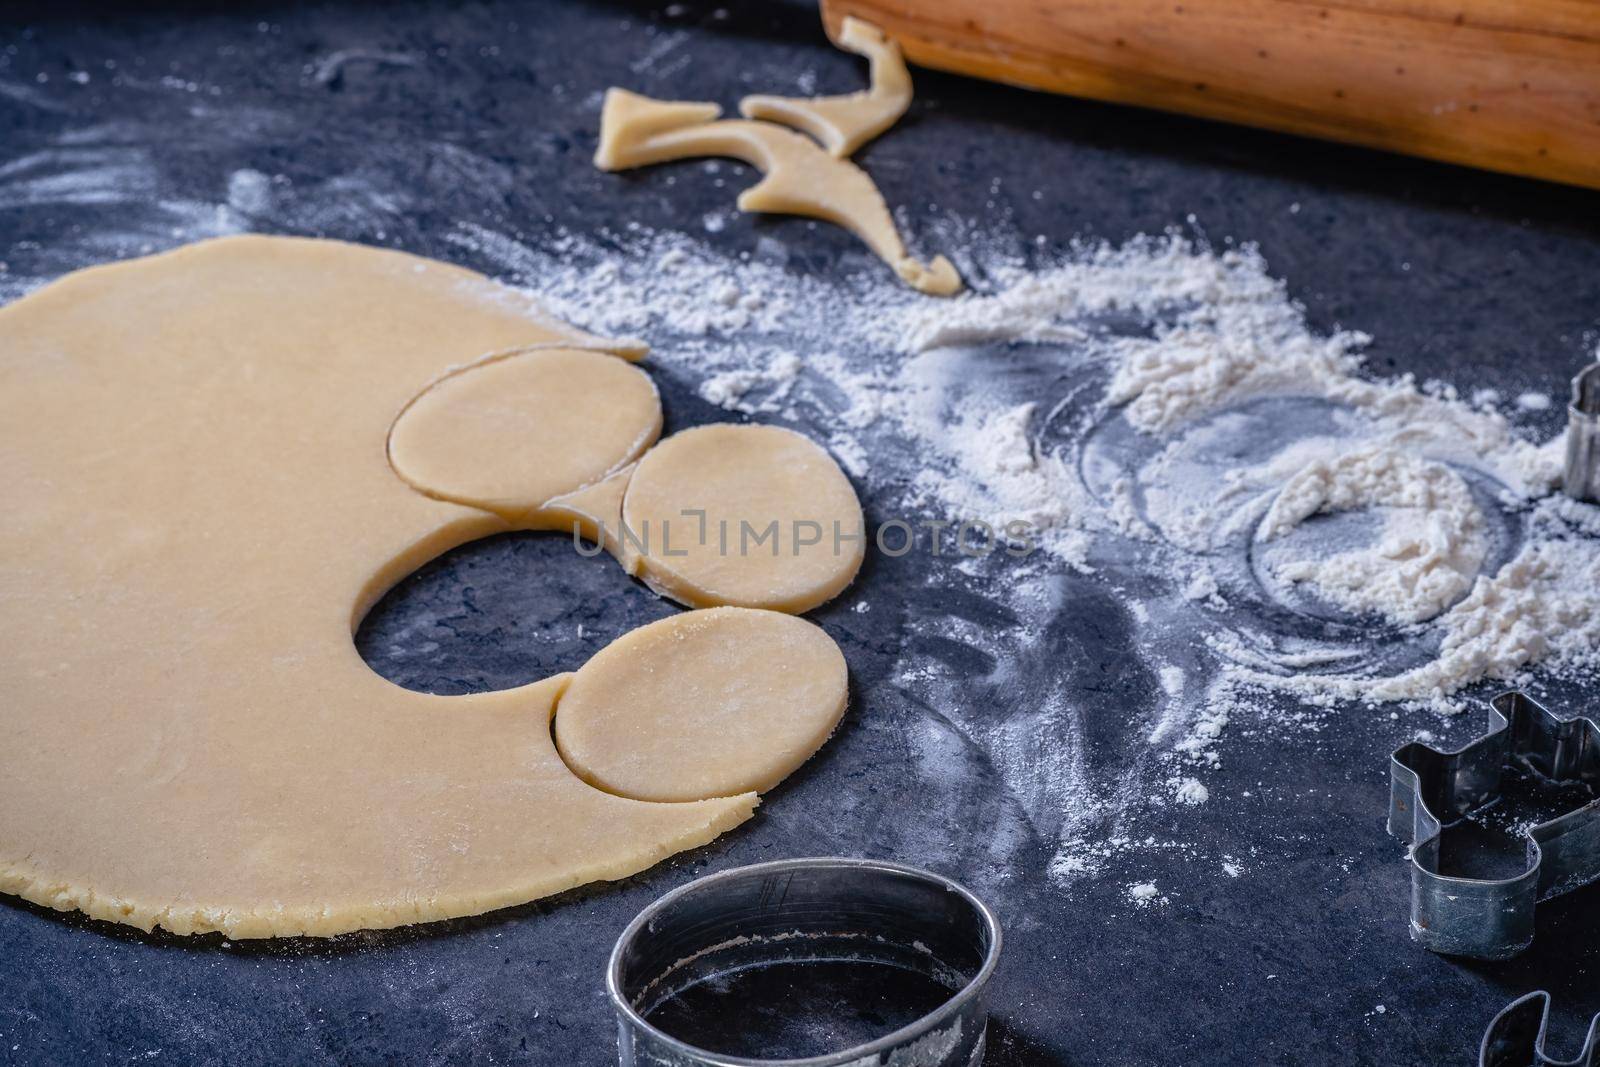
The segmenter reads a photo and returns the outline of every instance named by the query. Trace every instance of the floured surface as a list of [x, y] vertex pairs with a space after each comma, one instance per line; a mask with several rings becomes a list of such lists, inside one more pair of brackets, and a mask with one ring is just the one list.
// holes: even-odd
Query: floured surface
[[[992, 999], [995, 1067], [1096, 1060], [1274, 1063], [1337, 1038], [1350, 1065], [1469, 1062], [1483, 1023], [1515, 993], [1506, 974], [1430, 964], [1406, 939], [1403, 850], [1382, 831], [1387, 751], [1423, 730], [1456, 745], [1481, 729], [1481, 718], [1388, 706], [1306, 707], [1289, 694], [1252, 692], [1230, 706], [1209, 766], [1141, 768], [1136, 756], [1165, 714], [1183, 739], [1212, 671], [1200, 569], [1158, 579], [1131, 542], [1125, 567], [1085, 539], [1096, 573], [1020, 582], [1015, 562], [870, 555], [856, 587], [815, 614], [850, 658], [854, 702], [835, 738], [736, 832], [630, 880], [483, 919], [313, 943], [232, 946], [117, 936], [6, 900], [0, 939], [19, 966], [1, 977], [0, 1056], [59, 1063], [100, 1047], [158, 1062], [335, 1062], [353, 1048], [400, 1060], [425, 1041], [445, 1060], [589, 1059], [615, 1037], [594, 983], [610, 937], [653, 898], [701, 873], [784, 854], [869, 854], [932, 867], [965, 880], [998, 907], [1011, 935]], [[44, 25], [0, 54], [0, 82], [60, 110], [22, 104], [0, 219], [0, 292], [8, 297], [70, 269], [229, 229], [316, 233], [405, 248], [545, 290], [650, 340], [669, 432], [741, 416], [798, 428], [846, 463], [873, 524], [903, 512], [898, 494], [922, 469], [942, 500], [1032, 500], [1031, 428], [1075, 382], [1079, 347], [991, 347], [949, 363], [961, 418], [935, 450], [886, 421], [887, 446], [834, 414], [870, 419], [869, 378], [899, 352], [899, 339], [863, 340], [860, 322], [817, 316], [814, 283], [833, 280], [874, 309], [900, 285], [847, 234], [796, 218], [739, 215], [732, 198], [757, 176], [724, 160], [671, 165], [612, 179], [586, 164], [605, 86], [732, 104], [751, 91], [807, 96], [859, 87], [864, 64], [823, 40], [814, 7], [679, 5], [683, 10], [556, 5], [535, 18], [492, 2], [448, 12], [322, 8], [294, 21], [247, 11], [172, 30], [153, 15], [144, 28]], [[1119, 114], [965, 80], [924, 76], [917, 111], [864, 158], [909, 232], [950, 254], [978, 290], [1013, 289], [1013, 268], [1049, 268], [1087, 241], [1179, 227], [1225, 251], [1228, 237], [1256, 242], [1320, 336], [1342, 325], [1374, 334], [1365, 374], [1441, 376], [1467, 398], [1492, 387], [1515, 433], [1543, 441], [1561, 428], [1564, 378], [1591, 352], [1600, 263], [1589, 201], [1569, 190], [1531, 187], [1209, 125]], [[506, 536], [459, 549], [396, 589], [363, 628], [358, 647], [376, 670], [412, 688], [462, 693], [575, 669], [607, 642], [678, 609], [553, 534]], [[1553, 990], [1560, 1034], [1579, 1034], [1594, 1009], [1595, 916], [1576, 900], [1550, 912], [1525, 969]], [[1083, 823], [1085, 868], [1064, 881], [1048, 875], [1057, 812], [1122, 811]], [[1077, 274], [1084, 296], [1175, 287], [1161, 273], [1104, 264]], [[325, 88], [324, 59], [365, 42], [405, 53], [410, 65], [349, 57]], [[1540, 670], [1533, 678], [1557, 706], [1578, 707], [1582, 690]], [[605, 285], [663, 263], [657, 278], [607, 302]], [[1126, 887], [1148, 883], [1167, 904], [1137, 907]], [[573, 64], [562, 40], [584, 40], [587, 63]], [[993, 670], [1013, 648], [1026, 664]], [[1547, 412], [1516, 403], [1537, 391]]]
[[[653, 624], [684, 650], [664, 671], [620, 657], [519, 689], [447, 699], [399, 689], [369, 670], [350, 643], [353, 627], [387, 587], [441, 551], [508, 527], [498, 516], [423, 496], [390, 471], [383, 444], [397, 412], [444, 371], [495, 351], [597, 341], [538, 316], [526, 297], [446, 264], [346, 244], [244, 237], [78, 274], [0, 312], [7, 348], [0, 366], [0, 446], [10, 507], [0, 525], [0, 642], [6, 661], [6, 712], [0, 723], [0, 891], [132, 925], [245, 937], [330, 933], [469, 915], [634, 872], [750, 817], [754, 792], [722, 789], [670, 805], [625, 800], [585, 785], [558, 757], [549, 726], [569, 679], [626, 687], [630, 669], [704, 693], [742, 687], [735, 661], [694, 652], [703, 640], [734, 644], [765, 615], [738, 613], [706, 637], [687, 614]], [[653, 388], [618, 358], [568, 348], [530, 354], [596, 389], [633, 391], [634, 403], [584, 463], [552, 464], [540, 493], [576, 489], [637, 452], [660, 419]], [[809, 701], [763, 669], [765, 713], [814, 718], [818, 744], [842, 709], [842, 685]], [[427, 412], [400, 452], [426, 467]], [[790, 768], [808, 753], [785, 741], [779, 763]], [[476, 369], [480, 375], [529, 366], [510, 359]], [[782, 777], [780, 765], [758, 760], [761, 782]], [[454, 399], [481, 408], [483, 395]], [[759, 734], [740, 751], [760, 752]]]
[[[579, 323], [665, 336], [706, 399], [725, 409], [832, 428], [829, 446], [873, 494], [895, 501], [887, 516], [942, 523], [938, 556], [925, 526], [900, 566], [932, 592], [952, 584], [970, 590], [976, 611], [925, 624], [900, 659], [900, 685], [956, 721], [963, 736], [993, 761], [1034, 832], [1055, 843], [1050, 877], [1069, 887], [1121, 855], [1168, 847], [1125, 829], [1173, 804], [1202, 813], [1229, 728], [1277, 691], [1321, 709], [1390, 704], [1451, 713], [1467, 703], [1455, 695], [1479, 682], [1511, 683], [1536, 664], [1584, 678], [1600, 646], [1600, 547], [1585, 531], [1587, 510], [1550, 495], [1559, 449], [1521, 434], [1505, 415], [1405, 379], [1379, 380], [1360, 369], [1364, 334], [1315, 332], [1253, 251], [1212, 252], [1175, 238], [1141, 239], [1122, 248], [1087, 246], [1045, 270], [988, 264], [996, 292], [935, 306], [880, 289], [846, 309], [827, 282], [799, 282], [762, 263], [727, 263], [668, 236], [640, 239], [631, 258], [610, 258], [604, 276], [630, 280], [631, 305], [599, 300], [580, 265], [551, 298]], [[1140, 651], [1126, 666], [1159, 674], [1159, 701], [1110, 741], [1074, 707], [1073, 682], [1049, 649], [1082, 611], [1125, 617]], [[539, 253], [466, 226], [459, 244], [534, 277], [551, 262]], [[960, 521], [1022, 522], [1023, 538], [966, 556], [956, 542]], [[1316, 711], [1280, 715], [1272, 730], [1319, 729]], [[945, 657], [953, 641], [983, 657], [984, 671]], [[585, 243], [572, 238], [560, 254], [586, 262]], [[1019, 694], [1028, 711], [996, 715]]]

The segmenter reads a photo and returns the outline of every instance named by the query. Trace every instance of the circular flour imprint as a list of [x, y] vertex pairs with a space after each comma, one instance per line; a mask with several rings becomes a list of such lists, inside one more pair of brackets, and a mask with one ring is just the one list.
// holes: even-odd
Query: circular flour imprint
[[1448, 465], [1383, 444], [1312, 460], [1286, 481], [1261, 523], [1256, 536], [1267, 572], [1283, 582], [1303, 583], [1332, 604], [1356, 615], [1379, 616], [1400, 624], [1415, 624], [1434, 618], [1465, 596], [1481, 571], [1489, 549], [1484, 517], [1466, 481]]

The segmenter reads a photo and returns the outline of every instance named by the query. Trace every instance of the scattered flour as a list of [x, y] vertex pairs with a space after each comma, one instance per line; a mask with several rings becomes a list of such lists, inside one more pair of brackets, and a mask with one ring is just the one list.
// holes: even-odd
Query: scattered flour
[[1548, 411], [1553, 405], [1552, 399], [1548, 394], [1530, 391], [1521, 393], [1516, 399], [1517, 407], [1522, 410], [1532, 412]]
[[1439, 620], [1444, 632], [1437, 656], [1412, 669], [1388, 677], [1368, 678], [1307, 674], [1284, 676], [1243, 671], [1245, 677], [1325, 703], [1333, 699], [1426, 703], [1453, 711], [1447, 698], [1467, 683], [1481, 679], [1516, 680], [1526, 668], [1543, 660], [1585, 673], [1600, 669], [1600, 542], [1562, 539], [1531, 542], [1493, 576], [1479, 576], [1470, 594]]
[[1168, 901], [1166, 897], [1162, 895], [1154, 882], [1133, 883], [1126, 887], [1126, 895], [1129, 901], [1140, 907], [1145, 907], [1165, 905]]
[[928, 502], [942, 504], [945, 510], [983, 518], [998, 526], [1019, 519], [1042, 531], [1056, 530], [1069, 518], [1059, 486], [1069, 475], [1054, 456], [1040, 457], [1030, 436], [1037, 404], [1028, 402], [995, 411], [975, 411], [947, 426], [947, 446], [965, 478], [955, 483], [946, 472], [930, 468], [920, 473], [917, 482]]
[[[703, 399], [726, 409], [763, 414], [780, 412], [800, 373], [803, 363], [794, 353], [782, 353], [763, 367], [728, 370], [708, 376], [700, 385], [699, 394]], [[749, 399], [753, 393], [760, 393], [759, 399], [753, 401]]]
[[1182, 594], [1185, 599], [1191, 601], [1205, 601], [1219, 594], [1219, 586], [1214, 576], [1207, 570], [1202, 569], [1194, 574], [1183, 588]]
[[[1056, 271], [1035, 274], [998, 296], [966, 298], [941, 330], [938, 309], [923, 309], [911, 334], [915, 346], [984, 339], [1060, 341], [1095, 314], [1110, 309], [1139, 313], [1155, 330], [1084, 341], [1111, 366], [1100, 407], [1101, 419], [1122, 419], [1157, 452], [1144, 468], [1134, 463], [1109, 480], [1101, 500], [1062, 490], [1079, 528], [1128, 534], [1152, 528], [1175, 549], [1244, 551], [1228, 522], [1231, 514], [1259, 517], [1258, 540], [1293, 542], [1300, 527], [1316, 516], [1363, 510], [1380, 516], [1376, 536], [1351, 548], [1278, 558], [1277, 577], [1306, 585], [1353, 616], [1376, 615], [1406, 626], [1433, 622], [1437, 653], [1400, 671], [1366, 662], [1361, 649], [1300, 641], [1289, 649], [1273, 634], [1222, 632], [1207, 640], [1224, 655], [1222, 682], [1210, 688], [1214, 710], [1200, 712], [1179, 751], [1204, 761], [1242, 684], [1281, 689], [1312, 701], [1409, 702], [1453, 710], [1452, 694], [1481, 679], [1511, 680], [1534, 662], [1587, 670], [1600, 640], [1596, 550], [1553, 505], [1545, 507], [1504, 545], [1494, 543], [1467, 473], [1494, 487], [1512, 513], [1549, 497], [1559, 471], [1561, 440], [1542, 445], [1517, 436], [1503, 416], [1462, 401], [1448, 387], [1420, 388], [1410, 376], [1380, 381], [1360, 376], [1359, 350], [1369, 339], [1351, 330], [1318, 337], [1252, 250], [1211, 254], [1171, 238], [1091, 250]], [[1162, 450], [1210, 419], [1219, 427], [1252, 400], [1291, 396], [1316, 405], [1325, 423], [1317, 434], [1297, 433], [1291, 419], [1266, 420], [1269, 447], [1242, 463], [1203, 465], [1229, 453], [1249, 427], [1214, 434], [1199, 459]], [[1179, 554], [1152, 564], [1189, 570], [1179, 584], [1184, 599], [1201, 602], [1227, 592], [1206, 564]], [[1060, 447], [1067, 467], [1087, 470], [1093, 447], [1082, 435]], [[1190, 481], [1190, 512], [1178, 514], [1178, 476]], [[1497, 571], [1484, 572], [1495, 548], [1516, 548]]]
[[272, 179], [261, 171], [245, 168], [233, 172], [229, 177], [226, 194], [228, 204], [234, 210], [248, 216], [269, 215], [275, 204]]
[[1184, 690], [1185, 682], [1185, 673], [1182, 668], [1171, 665], [1159, 669], [1158, 677], [1163, 690], [1169, 697], [1175, 698], [1181, 696]]

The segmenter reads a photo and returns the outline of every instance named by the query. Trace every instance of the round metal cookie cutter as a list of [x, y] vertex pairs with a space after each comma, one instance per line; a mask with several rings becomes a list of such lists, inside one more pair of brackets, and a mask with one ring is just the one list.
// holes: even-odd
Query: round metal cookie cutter
[[[984, 994], [1001, 949], [1001, 929], [990, 909], [960, 883], [931, 872], [887, 862], [846, 858], [807, 858], [764, 863], [708, 875], [668, 893], [641, 912], [620, 936], [607, 967], [607, 991], [619, 1018], [619, 1060], [622, 1067], [936, 1067], [977, 1067], [984, 1055], [987, 1012]], [[646, 1021], [655, 1009], [696, 984], [752, 968], [801, 962], [843, 962], [876, 964], [918, 972], [952, 991], [945, 1003], [912, 1023], [862, 1045], [801, 1059], [762, 1059], [712, 1052], [683, 1042]]]

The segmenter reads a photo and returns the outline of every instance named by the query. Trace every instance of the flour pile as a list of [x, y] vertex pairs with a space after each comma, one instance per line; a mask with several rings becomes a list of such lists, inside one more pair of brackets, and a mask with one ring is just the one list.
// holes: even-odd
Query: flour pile
[[[1191, 578], [1185, 595], [1221, 606], [1263, 600], [1356, 629], [1347, 641], [1262, 631], [1245, 611], [1225, 619], [1212, 647], [1232, 659], [1218, 677], [1223, 688], [1245, 681], [1292, 692], [1311, 701], [1408, 702], [1452, 711], [1451, 694], [1485, 678], [1513, 682], [1532, 664], [1582, 673], [1594, 668], [1600, 640], [1600, 546], [1580, 529], [1590, 511], [1550, 495], [1559, 474], [1561, 439], [1540, 446], [1519, 437], [1504, 416], [1466, 404], [1446, 387], [1421, 388], [1409, 377], [1380, 382], [1358, 376], [1363, 334], [1315, 335], [1256, 253], [1246, 250], [1214, 255], [1171, 239], [1093, 250], [1055, 272], [1036, 275], [996, 297], [971, 299], [945, 327], [928, 311], [915, 335], [924, 345], [968, 338], [1050, 339], [1070, 336], [1072, 324], [1103, 310], [1131, 311], [1155, 325], [1149, 336], [1080, 337], [1080, 344], [1111, 367], [1101, 400], [1060, 453], [1099, 501], [1071, 514], [1075, 524], [1151, 539], [1192, 559], [1165, 562], [1204, 574], [1198, 598]], [[1373, 623], [1391, 625], [1395, 641], [1435, 647], [1398, 671], [1368, 657]], [[1237, 579], [1216, 589], [1206, 565]], [[1362, 517], [1377, 529], [1357, 530], [1340, 518]]]
[[1487, 555], [1483, 518], [1465, 481], [1446, 465], [1388, 446], [1358, 449], [1308, 461], [1287, 478], [1262, 522], [1263, 539], [1282, 537], [1316, 514], [1374, 508], [1384, 512], [1382, 534], [1372, 545], [1319, 559], [1291, 559], [1275, 572], [1289, 581], [1312, 583], [1324, 596], [1357, 614], [1381, 615], [1400, 623], [1419, 623], [1438, 615], [1470, 589]]

